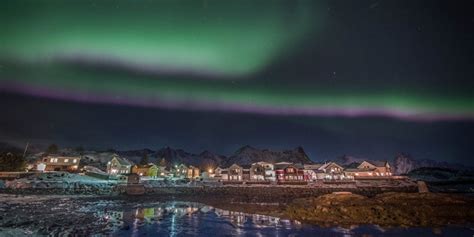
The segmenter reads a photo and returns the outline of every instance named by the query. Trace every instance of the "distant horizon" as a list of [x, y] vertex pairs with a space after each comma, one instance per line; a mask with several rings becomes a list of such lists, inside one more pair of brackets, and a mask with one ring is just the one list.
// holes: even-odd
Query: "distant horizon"
[[[48, 146], [54, 144], [58, 146], [59, 150], [66, 149], [70, 149], [74, 150], [81, 147], [86, 151], [107, 152], [111, 150], [118, 152], [140, 151], [145, 150], [149, 150], [155, 152], [160, 151], [158, 150], [169, 148], [173, 150], [181, 150], [187, 153], [194, 155], [198, 155], [206, 151], [210, 152], [216, 155], [223, 156], [227, 158], [232, 156], [240, 149], [248, 146], [255, 149], [262, 151], [267, 150], [275, 152], [280, 152], [294, 150], [298, 149], [299, 147], [303, 148], [305, 153], [311, 161], [316, 162], [336, 161], [341, 158], [346, 157], [350, 157], [360, 161], [364, 160], [371, 161], [385, 161], [392, 162], [396, 159], [398, 154], [403, 154], [416, 161], [425, 161], [423, 160], [431, 161], [439, 163], [445, 163], [454, 166], [458, 166], [467, 165], [467, 169], [474, 168], [472, 165], [447, 161], [439, 161], [431, 159], [413, 157], [411, 154], [404, 152], [400, 152], [396, 154], [391, 158], [387, 159], [377, 159], [364, 157], [360, 157], [354, 156], [350, 154], [342, 154], [336, 157], [319, 160], [315, 160], [311, 158], [304, 146], [297, 146], [292, 148], [272, 149], [264, 147], [264, 148], [258, 146], [247, 144], [242, 145], [233, 152], [225, 154], [214, 151], [210, 149], [206, 149], [198, 151], [191, 151], [185, 148], [174, 146], [164, 145], [160, 147], [154, 148], [146, 147], [125, 149], [107, 148], [97, 148], [78, 145], [71, 145], [65, 146], [55, 142], [47, 144], [41, 144], [29, 143], [29, 145], [38, 146], [42, 149], [46, 150]], [[18, 145], [15, 145], [3, 140], [0, 140], [0, 144], [7, 144], [13, 146], [16, 148], [21, 149]], [[26, 146], [26, 141], [24, 147]]]

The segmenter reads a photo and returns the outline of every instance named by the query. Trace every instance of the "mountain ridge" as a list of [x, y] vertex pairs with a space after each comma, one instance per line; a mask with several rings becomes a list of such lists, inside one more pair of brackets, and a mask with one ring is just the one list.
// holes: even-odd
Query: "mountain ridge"
[[[261, 161], [272, 162], [289, 162], [303, 164], [312, 164], [316, 161], [312, 161], [306, 153], [303, 147], [299, 146], [291, 149], [279, 150], [272, 150], [265, 148], [261, 149], [248, 145], [244, 145], [228, 156], [215, 153], [209, 150], [205, 150], [198, 153], [192, 153], [180, 148], [174, 148], [167, 146], [154, 150], [149, 148], [126, 150], [119, 151], [110, 149], [104, 151], [91, 149], [87, 150], [80, 150], [72, 148], [66, 148], [60, 149], [59, 154], [70, 155], [84, 155], [85, 159], [83, 159], [85, 163], [99, 164], [103, 167], [103, 163], [111, 159], [113, 154], [117, 154], [135, 163], [139, 163], [144, 155], [148, 156], [148, 161], [157, 164], [164, 164], [169, 167], [179, 164], [184, 164], [196, 166], [204, 170], [218, 166], [227, 167], [233, 164], [246, 165]], [[474, 170], [474, 167], [443, 161], [436, 161], [428, 159], [416, 159], [405, 153], [398, 153], [393, 160], [388, 160], [392, 168], [393, 173], [398, 174], [406, 174], [415, 169], [426, 167], [432, 167], [447, 168], [461, 170]], [[365, 160], [374, 162], [378, 162], [379, 160], [360, 158], [348, 155], [342, 156], [328, 161], [333, 161], [345, 167], [351, 167]], [[0, 148], [4, 151], [13, 151], [19, 153], [23, 151], [20, 147], [4, 142], [0, 142]], [[28, 149], [27, 156], [28, 160], [38, 159], [46, 153], [35, 149]]]

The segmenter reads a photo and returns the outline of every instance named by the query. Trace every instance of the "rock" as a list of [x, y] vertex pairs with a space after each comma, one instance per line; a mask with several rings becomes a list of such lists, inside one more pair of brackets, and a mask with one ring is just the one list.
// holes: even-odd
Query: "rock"
[[[432, 226], [445, 225], [449, 223], [462, 223], [474, 220], [474, 200], [459, 196], [428, 193], [384, 193], [371, 198], [364, 197], [359, 195], [343, 195], [331, 194], [318, 197], [299, 200], [290, 204], [285, 212], [291, 218], [301, 221], [318, 224], [339, 222], [343, 224], [375, 224], [385, 226]], [[316, 211], [307, 211], [312, 209]]]
[[417, 181], [418, 189], [419, 193], [428, 193], [429, 191], [428, 187], [424, 181]]

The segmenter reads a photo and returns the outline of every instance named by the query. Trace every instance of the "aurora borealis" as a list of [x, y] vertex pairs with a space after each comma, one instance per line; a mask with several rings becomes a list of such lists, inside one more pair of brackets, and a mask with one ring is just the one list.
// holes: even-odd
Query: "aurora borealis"
[[265, 66], [296, 44], [313, 25], [317, 25], [321, 17], [317, 12], [311, 12], [316, 6], [308, 1], [296, 1], [292, 4], [282, 1], [276, 1], [272, 4], [267, 4], [249, 1], [224, 3], [220, 1], [153, 1], [137, 2], [126, 0], [80, 1], [33, 1], [8, 1], [3, 4], [1, 21], [7, 24], [2, 33], [9, 36], [2, 39], [0, 51], [4, 55], [28, 61], [40, 61], [58, 58], [83, 57], [93, 60], [111, 60], [136, 67], [167, 71], [190, 71], [198, 73], [213, 74], [228, 76], [253, 73]]
[[[204, 132], [207, 140], [197, 146], [204, 149], [221, 149], [216, 147], [233, 147], [254, 134], [255, 145], [285, 147], [285, 143], [318, 146], [307, 139], [321, 140], [307, 135], [296, 136], [293, 131], [289, 132], [296, 122], [298, 128], [316, 133], [322, 129], [332, 142], [338, 144], [343, 137], [360, 135], [326, 128], [327, 122], [319, 123], [331, 118], [341, 127], [347, 126], [349, 132], [364, 126], [369, 131], [374, 121], [388, 121], [387, 129], [392, 132], [414, 126], [426, 142], [429, 133], [441, 136], [445, 128], [453, 129], [445, 139], [456, 137], [457, 133], [466, 132], [459, 143], [450, 142], [441, 153], [455, 156], [463, 153], [464, 145], [474, 135], [471, 133], [474, 119], [473, 33], [468, 29], [473, 20], [465, 4], [445, 4], [439, 1], [130, 1], [130, 0], [5, 0], [0, 9], [0, 91], [3, 103], [14, 116], [26, 117], [23, 124], [21, 119], [3, 118], [0, 139], [26, 140], [32, 137], [40, 140], [60, 139], [68, 143], [93, 143], [92, 141], [108, 139], [122, 127], [105, 128], [109, 135], [73, 135], [77, 130], [87, 130], [87, 124], [102, 124], [104, 122], [90, 121], [76, 129], [54, 128], [56, 123], [63, 124], [63, 114], [53, 119], [53, 124], [36, 120], [17, 107], [25, 106], [25, 102], [41, 98], [55, 105], [44, 105], [46, 112], [71, 106], [78, 109], [73, 113], [80, 116], [89, 112], [84, 108], [122, 108], [123, 111], [149, 111], [151, 118], [157, 113], [175, 114], [165, 121], [176, 128], [193, 121], [170, 122], [173, 116], [182, 116], [182, 112], [192, 120], [193, 114], [203, 119], [207, 116], [233, 115], [213, 124], [198, 125], [208, 128], [189, 128], [192, 139], [201, 138], [202, 130], [213, 131], [225, 125], [255, 117], [262, 130], [281, 129], [281, 137], [290, 134], [296, 140], [289, 142], [257, 134], [260, 130], [257, 126], [249, 135], [229, 135], [235, 138], [223, 145], [220, 141], [224, 135], [217, 132]], [[154, 140], [177, 146], [187, 146], [195, 140], [191, 139], [180, 143], [178, 138], [169, 140], [162, 137], [173, 136], [169, 129], [161, 135], [144, 134], [148, 139], [140, 139], [143, 146], [154, 144]], [[405, 133], [366, 146], [390, 147], [390, 152], [403, 150]], [[318, 156], [332, 156], [351, 151], [355, 143], [339, 150], [327, 149], [322, 155], [318, 148], [310, 148]], [[41, 124], [47, 128], [15, 131], [25, 123]], [[388, 155], [381, 149], [373, 153], [360, 152], [361, 156]], [[420, 146], [432, 147], [431, 142], [417, 143]], [[84, 137], [100, 137], [89, 142]], [[120, 118], [120, 109], [112, 111]], [[367, 144], [373, 142], [373, 138], [366, 137]], [[125, 140], [116, 143], [129, 146]], [[130, 124], [140, 123], [132, 118]], [[446, 140], [431, 141], [437, 144]], [[41, 131], [41, 136], [31, 131]]]

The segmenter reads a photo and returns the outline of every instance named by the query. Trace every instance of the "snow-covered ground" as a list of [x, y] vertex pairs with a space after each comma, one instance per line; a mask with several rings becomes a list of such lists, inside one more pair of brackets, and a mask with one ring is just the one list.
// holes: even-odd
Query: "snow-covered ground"
[[105, 186], [115, 185], [118, 181], [110, 180], [104, 180], [84, 175], [70, 173], [64, 172], [48, 172], [46, 173], [39, 173], [28, 177], [5, 182], [5, 187], [8, 188], [18, 189], [25, 188], [70, 188], [71, 186], [78, 185]]
[[105, 180], [79, 174], [75, 174], [63, 172], [49, 172], [47, 173], [38, 173], [24, 178], [8, 181], [4, 181], [4, 187], [0, 189], [3, 193], [24, 194], [68, 194], [73, 195], [82, 194], [115, 195], [121, 192], [118, 181], [114, 180]]

